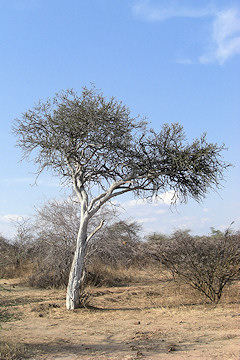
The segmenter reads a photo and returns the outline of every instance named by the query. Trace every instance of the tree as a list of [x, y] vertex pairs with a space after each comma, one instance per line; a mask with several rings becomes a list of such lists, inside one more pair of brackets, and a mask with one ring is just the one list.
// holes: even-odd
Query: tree
[[88, 225], [90, 220], [104, 204], [115, 197], [132, 191], [135, 196], [151, 199], [168, 190], [174, 190], [173, 203], [178, 199], [184, 202], [190, 197], [198, 201], [204, 198], [209, 189], [219, 186], [222, 179], [224, 170], [228, 165], [222, 159], [222, 151], [225, 146], [206, 142], [206, 135], [188, 144], [182, 126], [178, 124], [163, 124], [162, 130], [158, 133], [148, 127], [146, 121], [132, 117], [129, 109], [113, 97], [108, 100], [94, 86], [90, 88], [84, 87], [80, 96], [72, 90], [60, 92], [53, 99], [49, 99], [45, 102], [41, 101], [14, 122], [13, 131], [18, 139], [17, 144], [23, 151], [23, 158], [29, 159], [31, 155], [37, 167], [37, 177], [45, 169], [49, 169], [66, 183], [71, 183], [77, 195], [80, 205], [80, 219], [75, 252], [69, 277], [66, 300], [67, 309], [76, 309], [79, 304], [79, 290], [84, 267], [84, 260], [87, 247], [92, 237], [104, 225], [102, 220], [90, 234], [88, 230]]

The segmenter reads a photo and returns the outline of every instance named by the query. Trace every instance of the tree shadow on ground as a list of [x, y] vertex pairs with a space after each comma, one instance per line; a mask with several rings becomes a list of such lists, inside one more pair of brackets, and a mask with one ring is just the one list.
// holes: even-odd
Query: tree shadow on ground
[[39, 343], [31, 344], [29, 347], [34, 354], [41, 356], [74, 356], [79, 357], [84, 356], [88, 356], [88, 358], [99, 358], [102, 356], [114, 356], [119, 355], [123, 357], [132, 355], [134, 359], [142, 358], [144, 356], [153, 356], [159, 354], [170, 353], [170, 352], [186, 350], [186, 346], [173, 343], [171, 343], [163, 339], [157, 339], [150, 341], [148, 339], [144, 340], [135, 340], [120, 342], [112, 339], [112, 336], [108, 336], [103, 342], [96, 344], [83, 342], [78, 344], [71, 343], [70, 341], [62, 339], [52, 343]]

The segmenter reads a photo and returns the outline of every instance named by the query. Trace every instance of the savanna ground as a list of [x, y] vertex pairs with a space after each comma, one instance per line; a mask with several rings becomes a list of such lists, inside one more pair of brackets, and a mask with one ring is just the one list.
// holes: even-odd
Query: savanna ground
[[52, 289], [48, 290], [24, 287], [18, 279], [0, 280], [0, 338], [2, 359], [21, 359], [25, 357], [33, 360], [75, 360], [79, 359], [120, 360], [134, 359], [161, 360], [199, 359], [204, 360], [240, 360], [240, 336], [239, 321], [240, 317], [239, 296], [239, 283], [235, 283], [225, 290], [219, 305], [211, 305], [196, 292], [186, 285], [181, 285], [172, 280], [166, 273], [161, 275], [146, 270], [138, 271], [131, 278], [131, 282], [120, 287], [88, 287], [86, 290], [89, 296], [86, 307], [69, 312], [65, 308], [65, 290]]

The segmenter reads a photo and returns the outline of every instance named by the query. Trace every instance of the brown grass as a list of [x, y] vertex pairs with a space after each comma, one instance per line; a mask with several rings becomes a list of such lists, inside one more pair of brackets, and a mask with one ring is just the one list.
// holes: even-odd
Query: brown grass
[[17, 360], [22, 358], [28, 355], [27, 349], [25, 345], [9, 342], [0, 342], [0, 359], [3, 360]]
[[238, 347], [240, 335], [238, 321], [240, 315], [239, 298], [239, 284], [236, 283], [226, 289], [219, 305], [212, 305], [190, 287], [172, 280], [168, 273], [164, 272], [159, 273], [158, 269], [149, 268], [140, 270], [134, 269], [124, 270], [122, 276], [132, 279], [130, 283], [115, 287], [103, 286], [99, 287], [89, 286], [86, 290], [89, 295], [87, 307], [70, 312], [65, 310], [65, 289], [35, 289], [21, 286], [18, 279], [0, 280], [0, 310], [7, 311], [12, 316], [1, 324], [0, 336], [2, 340], [1, 347], [1, 360], [12, 360], [27, 357], [38, 360], [87, 360], [91, 359], [104, 360], [123, 360], [127, 359], [156, 360], [180, 360], [186, 359], [197, 360], [239, 360]]

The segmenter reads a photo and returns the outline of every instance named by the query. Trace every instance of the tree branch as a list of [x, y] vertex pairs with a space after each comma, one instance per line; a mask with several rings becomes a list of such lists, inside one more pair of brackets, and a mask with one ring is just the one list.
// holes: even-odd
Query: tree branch
[[87, 237], [86, 244], [87, 244], [94, 235], [101, 229], [104, 224], [104, 220], [101, 220], [100, 224], [96, 227], [92, 233]]

